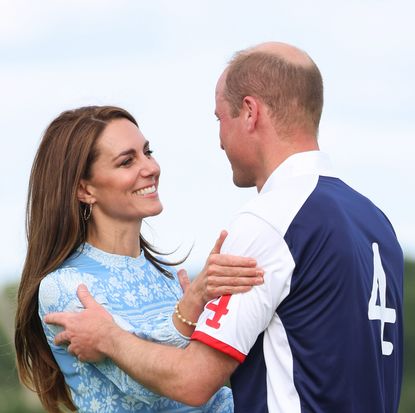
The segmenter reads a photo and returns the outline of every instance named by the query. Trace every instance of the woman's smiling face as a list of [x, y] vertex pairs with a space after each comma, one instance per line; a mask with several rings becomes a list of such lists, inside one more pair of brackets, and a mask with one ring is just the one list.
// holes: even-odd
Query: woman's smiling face
[[114, 220], [118, 222], [124, 222], [141, 220], [146, 217], [157, 215], [162, 211], [162, 205], [158, 196], [158, 186], [160, 171], [160, 167], [151, 154], [149, 143], [135, 124], [126, 119], [121, 118], [112, 121], [107, 125], [102, 134], [98, 139], [97, 148], [98, 157], [92, 166], [91, 178], [82, 182], [87, 192], [93, 196], [95, 202], [93, 215], [95, 223], [98, 223], [96, 218], [103, 216], [106, 222]]

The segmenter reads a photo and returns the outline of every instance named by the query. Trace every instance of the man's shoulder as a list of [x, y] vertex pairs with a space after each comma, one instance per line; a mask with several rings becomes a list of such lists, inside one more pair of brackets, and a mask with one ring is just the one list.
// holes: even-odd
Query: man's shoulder
[[278, 232], [283, 235], [287, 230], [289, 226], [310, 195], [315, 189], [318, 183], [319, 175], [304, 175], [294, 177], [273, 187], [270, 191], [260, 194], [237, 211], [234, 219], [240, 219], [246, 214], [252, 215], [266, 222]]

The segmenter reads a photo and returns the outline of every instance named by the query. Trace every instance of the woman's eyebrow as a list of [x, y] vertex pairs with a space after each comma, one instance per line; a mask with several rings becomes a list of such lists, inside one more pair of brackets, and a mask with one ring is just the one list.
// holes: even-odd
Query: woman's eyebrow
[[130, 155], [134, 155], [136, 154], [136, 150], [132, 148], [130, 149], [126, 149], [128, 150], [123, 151], [113, 158], [112, 161], [114, 161], [120, 157], [123, 156]]

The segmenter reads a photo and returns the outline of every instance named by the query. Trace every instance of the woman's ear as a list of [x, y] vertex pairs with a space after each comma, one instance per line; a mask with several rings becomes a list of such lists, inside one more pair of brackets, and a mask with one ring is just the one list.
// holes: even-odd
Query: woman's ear
[[81, 179], [77, 192], [78, 200], [86, 204], [92, 204], [96, 202], [96, 200], [94, 196], [93, 195], [93, 189], [91, 185], [87, 183], [87, 181], [83, 179]]

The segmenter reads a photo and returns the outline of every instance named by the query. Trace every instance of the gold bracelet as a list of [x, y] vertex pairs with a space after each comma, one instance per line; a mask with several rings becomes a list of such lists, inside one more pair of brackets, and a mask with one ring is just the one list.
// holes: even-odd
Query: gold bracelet
[[175, 306], [174, 311], [174, 312], [179, 320], [184, 323], [188, 325], [189, 326], [195, 327], [198, 324], [189, 320], [188, 320], [181, 315], [179, 311], [179, 302], [178, 300]]

